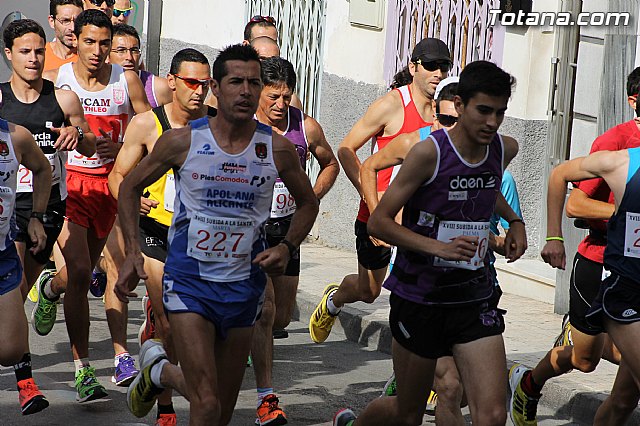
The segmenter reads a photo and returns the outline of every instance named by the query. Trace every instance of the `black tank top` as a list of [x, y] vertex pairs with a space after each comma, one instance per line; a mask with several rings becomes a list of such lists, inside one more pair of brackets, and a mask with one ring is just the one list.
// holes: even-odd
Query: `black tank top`
[[[26, 128], [32, 133], [35, 140], [45, 154], [52, 154], [56, 152], [53, 146], [58, 137], [56, 133], [50, 130], [50, 127], [60, 128], [65, 122], [65, 116], [56, 98], [54, 85], [51, 81], [44, 79], [40, 95], [34, 103], [26, 104], [18, 100], [14, 94], [10, 82], [0, 83], [0, 89], [2, 96], [2, 103], [0, 103], [0, 117], [8, 121]], [[16, 200], [16, 208], [32, 208], [32, 192], [18, 192]], [[49, 205], [60, 202], [62, 198], [61, 191], [66, 197], [66, 188], [62, 191], [59, 184], [52, 185]], [[64, 156], [58, 156], [58, 167], [64, 168]]]

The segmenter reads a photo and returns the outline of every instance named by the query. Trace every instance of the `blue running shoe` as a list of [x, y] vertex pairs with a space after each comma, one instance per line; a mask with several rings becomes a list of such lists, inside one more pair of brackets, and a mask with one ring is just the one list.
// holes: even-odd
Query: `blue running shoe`
[[126, 355], [119, 358], [117, 365], [115, 368], [115, 372], [112, 378], [112, 382], [119, 386], [127, 387], [135, 378], [139, 374], [139, 370], [136, 369], [133, 357]]
[[107, 277], [104, 272], [100, 272], [94, 269], [92, 275], [92, 279], [90, 285], [90, 291], [93, 296], [98, 298], [102, 297], [105, 293], [107, 282]]

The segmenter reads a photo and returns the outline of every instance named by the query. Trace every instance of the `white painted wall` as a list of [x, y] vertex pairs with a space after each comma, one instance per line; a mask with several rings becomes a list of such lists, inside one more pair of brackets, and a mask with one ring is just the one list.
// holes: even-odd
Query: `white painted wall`
[[[327, 1], [326, 12], [326, 25], [323, 66], [325, 72], [361, 82], [372, 84], [384, 84], [383, 71], [384, 61], [385, 29], [379, 31], [353, 26], [349, 23], [349, 2], [342, 0]], [[385, 15], [387, 8], [385, 4]], [[386, 16], [383, 22], [386, 22]]]
[[189, 43], [205, 45], [219, 49], [228, 45], [242, 42], [245, 22], [245, 2], [236, 0], [164, 0], [163, 4], [162, 37], [175, 39]]

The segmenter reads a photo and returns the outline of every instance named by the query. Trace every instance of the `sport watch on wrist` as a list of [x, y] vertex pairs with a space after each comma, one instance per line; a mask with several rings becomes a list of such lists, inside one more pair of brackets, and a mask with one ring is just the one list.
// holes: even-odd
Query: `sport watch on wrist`
[[38, 220], [42, 223], [44, 223], [44, 214], [45, 213], [41, 212], [32, 211], [30, 217], [30, 218], [34, 218]]
[[74, 126], [77, 130], [79, 134], [78, 139], [78, 141], [82, 141], [84, 138], [84, 132], [80, 126]]

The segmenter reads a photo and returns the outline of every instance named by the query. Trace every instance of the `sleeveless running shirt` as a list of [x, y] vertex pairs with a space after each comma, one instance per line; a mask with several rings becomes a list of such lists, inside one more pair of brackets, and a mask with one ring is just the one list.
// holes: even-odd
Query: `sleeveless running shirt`
[[[304, 113], [297, 108], [289, 106], [287, 117], [288, 122], [287, 128], [283, 135], [293, 143], [299, 156], [301, 167], [305, 170], [308, 149], [308, 145], [304, 125]], [[271, 208], [271, 218], [279, 218], [288, 216], [294, 213], [296, 209], [295, 201], [281, 179], [277, 178], [275, 186]]]
[[[54, 85], [51, 81], [44, 79], [40, 95], [36, 101], [28, 104], [19, 101], [12, 90], [10, 82], [0, 83], [0, 89], [3, 101], [0, 105], [0, 116], [8, 121], [27, 128], [32, 134], [36, 142], [43, 152], [51, 165], [52, 173], [52, 186], [49, 201], [50, 206], [65, 199], [67, 195], [66, 184], [66, 173], [65, 164], [67, 160], [67, 153], [56, 151], [54, 145], [59, 135], [51, 130], [52, 127], [59, 128], [65, 124], [65, 116], [56, 98]], [[18, 208], [32, 209], [32, 181], [33, 175], [31, 171], [21, 165], [18, 172], [16, 204]]]
[[607, 232], [607, 244], [604, 254], [604, 262], [605, 268], [637, 283], [640, 276], [640, 239], [639, 235], [640, 225], [640, 147], [628, 149], [629, 159], [628, 175], [623, 197], [617, 211], [609, 220]]
[[[372, 154], [384, 148], [391, 140], [401, 134], [413, 132], [423, 127], [430, 126], [434, 123], [423, 120], [415, 105], [409, 84], [393, 90], [398, 91], [403, 103], [404, 120], [402, 126], [398, 132], [389, 136], [375, 136], [372, 146]], [[393, 172], [393, 168], [388, 168], [377, 172], [377, 189], [379, 193], [387, 190]], [[357, 219], [363, 222], [367, 222], [370, 214], [368, 209], [364, 200], [360, 200], [360, 204]]]
[[[170, 226], [173, 213], [175, 194], [175, 187], [173, 170], [169, 170], [162, 177], [152, 184], [147, 187], [144, 192], [145, 197], [158, 202], [158, 206], [149, 212], [148, 217], [166, 226]], [[163, 105], [152, 109], [153, 110], [158, 138], [166, 131], [172, 128]], [[212, 107], [208, 107], [207, 116], [214, 117], [218, 111]]]
[[[67, 59], [63, 59], [57, 56], [53, 50], [52, 46], [52, 42], [47, 42], [45, 48], [45, 61], [43, 71], [47, 71], [59, 68], [63, 65], [67, 63], [77, 62], [77, 54], [74, 54]], [[53, 43], [57, 43], [60, 41], [56, 41]]]
[[277, 171], [273, 156], [271, 127], [258, 123], [252, 139], [245, 150], [239, 154], [228, 154], [219, 147], [210, 129], [208, 116], [191, 122], [191, 142], [189, 151], [182, 167], [174, 171], [176, 192], [173, 219], [168, 238], [169, 249], [164, 271], [172, 274], [192, 277], [209, 281], [228, 282], [247, 279], [261, 270], [250, 262], [267, 247], [263, 226], [268, 218]]
[[[126, 79], [123, 67], [111, 63], [111, 73], [109, 82], [103, 90], [94, 92], [88, 91], [81, 87], [76, 78], [71, 64], [66, 64], [59, 68], [56, 86], [74, 91], [79, 97], [84, 109], [84, 113], [92, 131], [97, 137], [101, 136], [100, 129], [104, 130], [111, 138], [113, 143], [121, 142], [127, 125], [133, 112], [131, 107]], [[92, 157], [87, 157], [73, 150], [68, 156], [67, 170], [86, 174], [107, 176], [113, 167], [113, 159], [102, 158], [97, 153]]]
[[142, 83], [148, 100], [152, 108], [155, 108], [159, 106], [155, 94], [155, 75], [152, 73], [145, 70], [139, 70], [139, 77]]
[[500, 136], [496, 135], [488, 147], [485, 158], [477, 164], [470, 164], [463, 159], [451, 141], [446, 130], [442, 129], [432, 133], [425, 143], [435, 143], [439, 160], [433, 176], [421, 185], [404, 206], [402, 224], [411, 230], [427, 237], [447, 242], [461, 235], [478, 236], [479, 240], [477, 253], [469, 262], [449, 261], [433, 256], [428, 256], [400, 248], [390, 275], [383, 286], [405, 299], [421, 304], [454, 305], [477, 302], [491, 297], [494, 286], [489, 276], [488, 259], [487, 255], [490, 219], [495, 207], [496, 198], [500, 188], [503, 169], [503, 144]]
[[15, 154], [7, 121], [0, 119], [0, 251], [5, 251], [12, 243], [18, 231], [14, 212], [17, 182], [17, 175], [19, 164]]

